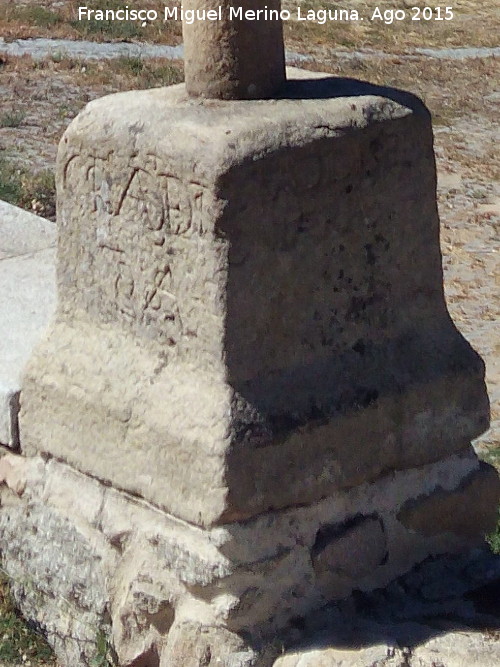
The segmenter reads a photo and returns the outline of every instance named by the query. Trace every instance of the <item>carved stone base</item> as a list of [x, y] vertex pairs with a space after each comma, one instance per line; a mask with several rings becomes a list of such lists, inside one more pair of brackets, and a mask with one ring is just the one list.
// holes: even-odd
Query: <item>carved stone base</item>
[[31, 360], [24, 380], [20, 424], [23, 452], [46, 453], [118, 488], [138, 495], [179, 518], [207, 527], [313, 502], [386, 473], [436, 461], [462, 449], [488, 426], [488, 408], [482, 362], [452, 324], [444, 302], [435, 191], [435, 167], [429, 114], [418, 99], [400, 91], [335, 79], [289, 80], [286, 99], [249, 102], [192, 102], [182, 86], [116, 95], [92, 102], [69, 127], [61, 142], [58, 159], [58, 309], [55, 323]]
[[11, 578], [24, 615], [40, 623], [64, 666], [78, 667], [90, 665], [99, 633], [107, 632], [122, 667], [205, 665], [208, 653], [221, 656], [221, 665], [267, 665], [273, 656], [273, 639], [288, 623], [333, 599], [344, 599], [354, 590], [368, 591], [383, 586], [431, 554], [460, 552], [479, 544], [495, 523], [499, 484], [495, 470], [479, 464], [470, 450], [435, 464], [390, 475], [304, 507], [265, 514], [255, 519], [205, 530], [186, 524], [140, 500], [101, 483], [58, 462], [9, 454], [0, 459], [0, 538], [2, 546], [2, 566]]
[[153, 665], [266, 664], [271, 639], [294, 619], [334, 599], [382, 586], [431, 554], [468, 550], [494, 525], [499, 490], [497, 473], [479, 465], [469, 443], [488, 426], [488, 406], [481, 361], [453, 325], [444, 304], [430, 116], [420, 101], [403, 92], [340, 79], [307, 78], [291, 79], [282, 99], [246, 102], [192, 101], [183, 86], [111, 96], [91, 103], [65, 132], [58, 155], [58, 308], [54, 322], [28, 364], [21, 395], [20, 438], [21, 456], [1, 459], [2, 475], [7, 485], [0, 514], [1, 553], [25, 612], [45, 626], [65, 665], [87, 665], [102, 624], [108, 628], [122, 667]]

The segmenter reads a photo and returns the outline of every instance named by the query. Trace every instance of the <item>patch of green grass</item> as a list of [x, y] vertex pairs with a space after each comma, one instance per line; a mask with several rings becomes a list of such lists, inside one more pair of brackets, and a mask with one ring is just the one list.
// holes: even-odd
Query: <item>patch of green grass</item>
[[54, 63], [59, 63], [63, 61], [66, 57], [65, 53], [62, 51], [58, 50], [51, 53], [49, 57]]
[[170, 85], [182, 82], [184, 77], [183, 76], [182, 68], [175, 64], [161, 60], [143, 60], [137, 57], [122, 57], [110, 62], [109, 67], [110, 71], [116, 74], [121, 74], [132, 78], [131, 85], [138, 88], [150, 88]]
[[499, 511], [499, 515], [496, 528], [491, 534], [486, 537], [487, 541], [493, 553], [500, 555], [500, 509]]
[[143, 60], [139, 57], [130, 57], [124, 56], [117, 59], [114, 64], [114, 68], [123, 72], [123, 73], [130, 74], [134, 76], [137, 76], [143, 72], [145, 68], [145, 64]]
[[116, 655], [109, 640], [107, 632], [103, 629], [100, 629], [96, 638], [96, 653], [91, 663], [91, 667], [114, 667], [118, 664]]
[[182, 71], [174, 65], [166, 63], [158, 66], [148, 67], [146, 71], [142, 73], [140, 80], [146, 88], [172, 85], [182, 82], [184, 78]]
[[60, 15], [46, 8], [39, 6], [29, 6], [23, 8], [26, 17], [29, 22], [39, 27], [45, 28], [49, 28], [53, 27], [62, 21]]
[[[121, 41], [144, 40], [146, 35], [145, 31], [139, 22], [127, 21], [118, 21], [106, 20], [102, 21], [91, 18], [87, 20], [78, 20], [70, 21], [70, 25], [82, 35], [87, 38], [100, 35], [109, 39], [116, 39]], [[106, 11], [108, 9], [112, 10], [123, 9], [124, 3], [120, 0], [92, 0], [85, 5], [90, 9]]]
[[494, 466], [500, 471], [500, 447], [494, 447], [485, 452], [481, 455], [481, 459]]
[[54, 656], [52, 650], [41, 634], [27, 624], [16, 609], [11, 595], [7, 578], [4, 574], [0, 574], [0, 662], [10, 665], [19, 664], [30, 662], [37, 665], [54, 665]]
[[17, 128], [21, 126], [26, 116], [24, 112], [20, 111], [11, 111], [0, 114], [0, 128]]
[[134, 40], [143, 40], [145, 36], [143, 31], [140, 25], [132, 22], [104, 21], [98, 21], [90, 18], [88, 21], [73, 21], [69, 24], [78, 31], [83, 37], [88, 38], [98, 35], [109, 38], [127, 42]]
[[21, 180], [22, 190], [18, 205], [37, 214], [49, 219], [55, 219], [56, 209], [56, 204], [55, 199], [56, 195], [55, 182], [55, 177], [52, 170], [46, 169], [33, 174], [26, 172], [22, 172]]
[[19, 202], [22, 192], [22, 188], [20, 175], [5, 158], [0, 155], [0, 199], [4, 200], [12, 204], [17, 204]]
[[50, 219], [55, 219], [55, 180], [53, 172], [47, 169], [33, 173], [25, 169], [18, 168], [4, 156], [0, 155], [0, 199]]
[[[497, 524], [495, 530], [486, 537], [486, 539], [493, 553], [500, 555], [500, 509], [499, 507]], [[481, 453], [480, 458], [496, 468], [500, 473], [500, 447], [494, 447], [484, 452]]]
[[41, 6], [22, 6], [20, 7], [14, 7], [9, 15], [10, 20], [16, 19], [28, 24], [43, 28], [52, 28], [63, 21], [59, 14]]

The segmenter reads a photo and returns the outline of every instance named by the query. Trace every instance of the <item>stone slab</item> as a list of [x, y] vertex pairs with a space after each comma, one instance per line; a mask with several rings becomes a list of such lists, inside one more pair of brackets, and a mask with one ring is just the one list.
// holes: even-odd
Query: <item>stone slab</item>
[[43, 218], [0, 199], [0, 260], [16, 257], [55, 247], [57, 239], [57, 229], [55, 224]]
[[57, 232], [54, 224], [0, 200], [0, 444], [12, 447], [19, 446], [17, 419], [21, 378], [25, 365], [55, 309], [56, 294], [55, 277], [55, 248]]

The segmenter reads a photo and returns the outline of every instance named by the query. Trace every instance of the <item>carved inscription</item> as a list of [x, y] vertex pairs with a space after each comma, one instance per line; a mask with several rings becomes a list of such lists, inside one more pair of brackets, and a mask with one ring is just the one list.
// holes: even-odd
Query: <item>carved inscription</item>
[[[98, 310], [107, 317], [117, 315], [134, 327], [147, 326], [149, 335], [162, 339], [170, 345], [175, 345], [184, 332], [179, 299], [179, 287], [185, 278], [187, 257], [193, 255], [192, 248], [208, 234], [203, 208], [208, 206], [209, 195], [206, 189], [197, 183], [185, 182], [163, 168], [157, 156], [146, 156], [140, 165], [131, 160], [125, 170], [111, 160], [91, 156], [85, 157], [77, 155], [69, 157], [63, 170], [63, 187], [67, 190], [64, 197], [66, 209], [70, 217], [77, 215], [80, 220], [88, 220], [90, 214], [93, 223], [84, 227], [80, 221], [79, 237], [81, 265], [76, 267], [77, 277], [82, 289], [99, 289]], [[89, 287], [85, 273], [91, 264], [94, 275], [107, 278], [97, 280]], [[78, 202], [71, 198], [72, 185], [78, 183]]]

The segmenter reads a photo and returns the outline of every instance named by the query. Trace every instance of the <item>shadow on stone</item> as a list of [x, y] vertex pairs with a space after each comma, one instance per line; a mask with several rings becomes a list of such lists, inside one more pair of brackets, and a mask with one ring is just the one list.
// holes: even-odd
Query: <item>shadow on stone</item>
[[[500, 628], [500, 558], [487, 551], [477, 551], [468, 556], [430, 558], [385, 588], [368, 593], [356, 592], [347, 600], [328, 605], [318, 612], [289, 624], [289, 636], [284, 638], [285, 656], [276, 662], [276, 667], [293, 666], [292, 656], [301, 653], [305, 665], [314, 665], [306, 660], [309, 654], [319, 661], [322, 654], [336, 664], [333, 659], [344, 658], [343, 665], [364, 665], [366, 660], [386, 651], [386, 658], [391, 658], [397, 650], [403, 655], [419, 657], [419, 651], [425, 651], [428, 644], [434, 645], [436, 665], [449, 664], [444, 653], [449, 642], [451, 648], [458, 632], [463, 637], [472, 637], [469, 642], [472, 651], [476, 648], [474, 640], [483, 632], [486, 636], [495, 634]], [[425, 662], [395, 663], [388, 664], [429, 664]], [[488, 664], [489, 655], [485, 649], [484, 664]], [[456, 650], [467, 651], [467, 643]]]
[[327, 77], [323, 74], [320, 78], [289, 78], [277, 98], [282, 99], [331, 99], [345, 97], [353, 97], [376, 96], [391, 100], [410, 109], [415, 113], [423, 113], [429, 117], [430, 113], [419, 97], [407, 91], [387, 86], [378, 85], [362, 80], [344, 77]]

